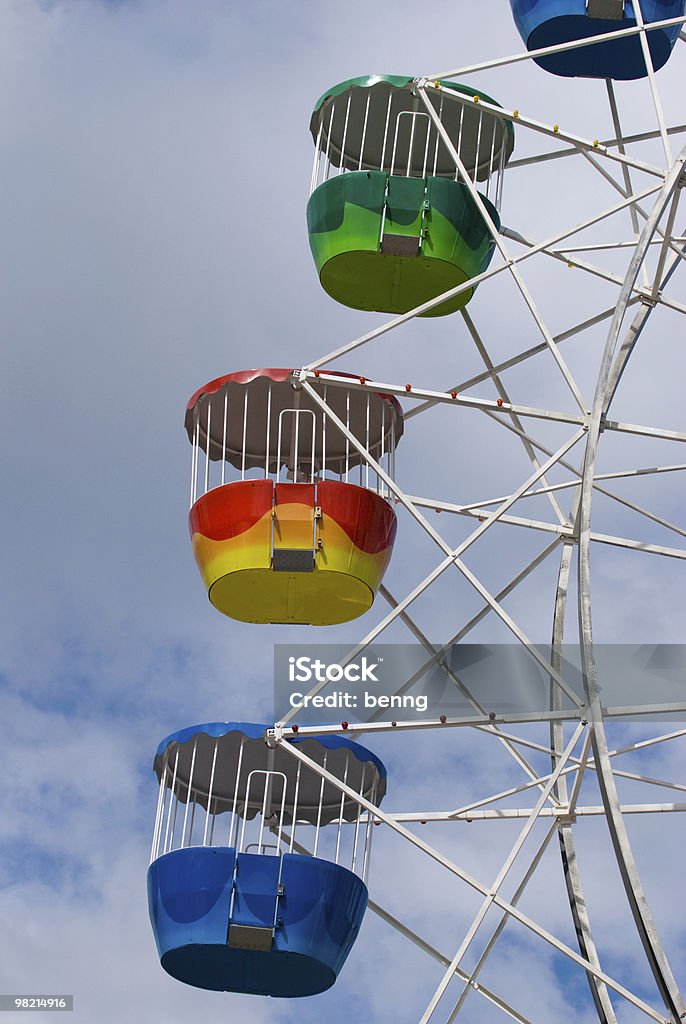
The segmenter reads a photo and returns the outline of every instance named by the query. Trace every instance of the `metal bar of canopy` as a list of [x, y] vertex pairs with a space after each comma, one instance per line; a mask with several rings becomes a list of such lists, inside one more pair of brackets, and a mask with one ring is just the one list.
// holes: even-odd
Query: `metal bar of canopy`
[[[591, 531], [591, 540], [595, 542], [678, 559], [686, 559], [686, 550], [608, 534]], [[560, 537], [574, 538], [574, 527], [567, 526], [509, 515], [502, 515], [498, 521], [502, 524], [531, 529], [547, 533], [554, 533]], [[430, 499], [423, 499], [407, 496], [415, 506], [429, 508], [463, 516], [483, 520], [487, 514], [486, 506], [471, 506], [467, 508], [451, 507], [448, 503]], [[676, 528], [679, 533], [686, 532]], [[579, 481], [575, 486], [581, 486]]]
[[[321, 767], [304, 753], [300, 746], [287, 741], [280, 727], [267, 732], [268, 741], [278, 745], [295, 759], [300, 760], [337, 789], [342, 789], [351, 800], [372, 813], [380, 821], [386, 824], [395, 832], [484, 897], [490, 896], [489, 887], [480, 882], [450, 859], [397, 822], [392, 817], [345, 785], [335, 776]], [[497, 906], [552, 947], [585, 970], [594, 974], [629, 1002], [660, 1024], [664, 1024], [664, 1016], [608, 975], [597, 969], [572, 949], [509, 902], [496, 894], [491, 902]]]
[[[432, 390], [412, 385], [409, 393], [404, 385], [367, 380], [363, 383], [354, 378], [343, 378], [320, 372], [317, 379], [309, 369], [300, 370], [302, 382], [318, 379], [333, 387], [344, 388], [349, 391], [358, 390], [376, 392], [380, 391], [412, 401], [427, 399], [434, 403], [442, 403], [487, 410], [509, 416], [513, 412], [517, 415], [578, 425], [584, 425], [586, 421], [585, 416], [558, 410], [540, 409], [502, 401], [461, 395]], [[336, 419], [329, 407], [328, 415], [332, 420]], [[341, 429], [345, 431], [345, 425], [341, 422]], [[362, 446], [357, 449], [364, 453]]]
[[[300, 383], [312, 399], [351, 442], [361, 456], [368, 461], [399, 500], [448, 557], [420, 584], [419, 593], [452, 563], [491, 606], [496, 614], [521, 643], [525, 644], [532, 656], [557, 683], [573, 702], [579, 703], [577, 696], [568, 688], [566, 683], [541, 654], [512, 619], [462, 561], [461, 556], [531, 485], [543, 475], [568, 451], [579, 441], [585, 431], [584, 427], [574, 433], [546, 463], [532, 474], [485, 522], [480, 524], [466, 540], [453, 549], [409, 501], [395, 482], [369, 454], [331, 409], [326, 407], [314, 388], [308, 383], [307, 374], [301, 372]], [[365, 645], [382, 631], [419, 594], [414, 591], [361, 642]]]
[[[548, 151], [531, 156], [509, 161], [507, 165], [509, 171], [515, 170], [525, 166], [547, 162], [579, 154], [579, 150], [575, 145], [559, 150]], [[650, 141], [661, 136], [659, 131], [654, 131], [628, 134], [620, 138], [616, 137], [609, 139], [600, 140], [600, 145], [609, 149], [618, 146], [622, 143], [626, 145], [639, 142]], [[667, 132], [670, 136], [676, 135], [686, 131], [686, 124], [668, 127]]]
[[[614, 305], [609, 308], [571, 328], [554, 336], [553, 341], [557, 344], [575, 337], [584, 331], [612, 317], [615, 309]], [[543, 342], [496, 364], [494, 368], [496, 372], [500, 373], [515, 366], [548, 350], [548, 346]], [[445, 395], [451, 394], [452, 390], [461, 395], [465, 391], [488, 379], [490, 375], [489, 371], [484, 371], [465, 380], [458, 382], [451, 388], [446, 389]], [[432, 407], [435, 403], [431, 400], [421, 403], [403, 414], [406, 421]], [[639, 302], [639, 296], [634, 296], [630, 304], [635, 304]]]
[[[594, 157], [592, 153], [583, 150], [582, 155], [607, 182], [622, 196], [626, 196], [626, 192], [610, 173], [606, 171]], [[655, 232], [665, 240], [669, 247], [680, 259], [684, 259], [684, 253], [676, 244], [675, 240], [662, 231], [658, 226]], [[654, 301], [649, 281], [648, 284], [636, 289], [639, 293], [651, 301]], [[641, 207], [637, 201], [632, 201], [631, 209], [636, 211], [646, 222], [650, 215]]]
[[[487, 710], [473, 695], [460, 679], [449, 663], [445, 661], [440, 650], [430, 642], [406, 611], [400, 616], [412, 633], [430, 655], [433, 662], [440, 665], [446, 672], [459, 691], [466, 699], [474, 711], [487, 715]], [[536, 781], [538, 777], [536, 772], [512, 743], [503, 738], [502, 744], [517, 763], [532, 780]], [[383, 584], [380, 590], [392, 608], [399, 604]], [[416, 674], [400, 687], [395, 693], [401, 695], [411, 688], [416, 680]], [[498, 731], [497, 727], [491, 727], [493, 733], [497, 735]]]
[[654, 428], [643, 425], [620, 422], [620, 421], [605, 420], [602, 425], [602, 429], [632, 434], [664, 440], [682, 442], [686, 442], [686, 433], [659, 428]]
[[[492, 379], [501, 399], [505, 402], [510, 403], [510, 396], [499, 374], [495, 371], [493, 362], [490, 356], [485, 343], [472, 318], [464, 308], [461, 314], [478, 352]], [[550, 502], [559, 523], [564, 526], [570, 525], [568, 518], [563, 512], [553, 492], [547, 492]], [[539, 467], [540, 463], [533, 447], [525, 436], [520, 435], [523, 447], [533, 466]], [[517, 415], [513, 413], [511, 418], [514, 425], [521, 428], [521, 423]], [[547, 478], [543, 475], [542, 480], [547, 485]]]
[[[501, 602], [520, 585], [559, 546], [558, 538], [548, 545], [529, 563], [504, 586], [496, 595], [496, 601]], [[438, 656], [443, 656], [453, 644], [458, 643], [493, 610], [487, 602], [482, 607], [451, 639], [438, 650]], [[410, 679], [407, 684], [408, 688], [412, 686], [436, 660], [435, 655], [424, 663]], [[382, 595], [389, 599], [387, 589], [382, 586], [381, 591]], [[391, 598], [392, 606], [396, 606], [395, 598]], [[489, 733], [494, 731], [489, 725]]]
[[[466, 504], [457, 505], [452, 503], [437, 501], [431, 498], [422, 498], [411, 495], [407, 495], [413, 503], [428, 507], [435, 505], [443, 510], [456, 512], [469, 511], [475, 511], [481, 508], [499, 504], [507, 496], [502, 496], [470, 502]], [[602, 480], [627, 479], [634, 477], [656, 475], [686, 470], [686, 464], [671, 464], [673, 465], [649, 467], [627, 470], [620, 470], [595, 475], [595, 482]], [[577, 479], [549, 485], [531, 490], [522, 496], [522, 500], [526, 498], [539, 496], [551, 491], [558, 491], [578, 487], [581, 482]], [[659, 518], [660, 524], [686, 537], [686, 530]], [[618, 501], [624, 501], [619, 496], [615, 495]]]
[[[483, 517], [483, 513], [488, 506], [507, 500], [507, 496], [475, 502], [462, 506], [457, 506], [438, 499], [406, 495], [409, 502], [418, 507], [435, 508], [449, 513]], [[652, 544], [637, 540], [592, 532], [591, 539], [598, 542], [676, 558], [685, 558], [686, 554], [682, 549]], [[543, 521], [505, 515], [497, 517], [502, 523], [557, 533], [561, 536], [572, 536], [572, 527], [568, 525], [556, 526]], [[606, 489], [594, 484], [595, 489], [664, 527], [685, 536], [686, 531]], [[550, 486], [525, 493], [519, 497], [532, 497], [554, 490], [580, 486], [580, 480]], [[629, 473], [600, 475], [597, 479], [612, 478], [619, 475], [637, 475], [641, 473], [662, 471], [662, 469], [633, 471]], [[368, 389], [379, 388], [393, 391], [394, 385], [368, 383], [363, 386]], [[463, 404], [479, 406], [493, 405], [493, 402], [465, 400]], [[441, 392], [431, 401], [454, 401]], [[559, 464], [580, 475], [579, 471], [560, 458]], [[532, 443], [551, 455], [548, 449], [531, 439]], [[414, 397], [420, 397], [428, 393], [417, 390]], [[633, 427], [632, 432], [642, 432], [645, 428]], [[664, 471], [684, 467], [665, 467]], [[397, 393], [402, 394], [400, 387], [395, 386]], [[685, 436], [677, 436], [677, 440], [685, 440]], [[676, 439], [670, 434], [667, 439]]]
[[[681, 534], [681, 529], [642, 507], [630, 501], [599, 485], [594, 480], [593, 489], [619, 503], [624, 505], [643, 516], [667, 528], [672, 529]], [[486, 409], [486, 415], [490, 416], [506, 429], [515, 433], [519, 432], [517, 428], [500, 417], [493, 417], [490, 411]], [[566, 460], [560, 459], [559, 465], [581, 478], [581, 471]], [[548, 455], [552, 454], [551, 450], [527, 434], [532, 445]], [[440, 501], [434, 502], [429, 498], [430, 504], [440, 505]]]
[[[393, 725], [387, 722], [365, 722], [358, 725], [351, 723], [344, 732], [340, 725], [320, 726], [299, 725], [298, 737], [345, 734], [349, 737], [358, 737], [365, 733], [388, 732], [398, 733], [415, 730], [419, 731], [436, 729], [486, 727], [493, 725], [538, 723], [556, 721], [576, 721], [586, 713], [584, 708], [571, 708], [558, 711], [515, 713], [491, 713], [487, 716], [471, 716], [447, 717], [445, 722], [434, 720], [396, 720]], [[667, 716], [686, 716], [686, 702], [675, 703], [610, 706], [603, 709], [605, 719], [634, 717], [647, 719], [651, 716], [662, 716], [662, 721]], [[285, 718], [277, 727], [285, 728]]]
[[[614, 757], [665, 742], [686, 736], [686, 729], [673, 732], [642, 740], [624, 747], [614, 749], [609, 751], [609, 757]], [[501, 732], [498, 734], [506, 737], [514, 743], [537, 750], [544, 754], [549, 755], [553, 753], [552, 748], [536, 743], [530, 739], [510, 733]], [[491, 735], [491, 730], [484, 726], [476, 726], [479, 730]], [[590, 764], [591, 768], [593, 764], [592, 758]], [[572, 756], [571, 761], [575, 760]]]
[[[586, 412], [586, 405], [573, 377], [539, 312], [537, 307], [516, 266], [512, 264], [510, 255], [478, 191], [467, 178], [465, 183], [503, 259], [510, 263], [509, 269], [518, 288], [557, 365], [569, 389], [582, 412]], [[417, 84], [417, 94], [441, 135], [448, 151], [463, 175], [466, 171], [460, 157], [443, 125], [439, 120], [423, 84]]]
[[[488, 822], [508, 820], [518, 820], [529, 817], [532, 807], [517, 808], [477, 809], [456, 815], [449, 812], [440, 812], [421, 810], [414, 812], [392, 814], [394, 820], [406, 824], [428, 823], [437, 824], [460, 821], [465, 823]], [[686, 812], [686, 803], [641, 803], [639, 804], [621, 804], [622, 813], [633, 815], [682, 813]], [[602, 805], [584, 805], [575, 807], [572, 817], [601, 817], [605, 813]], [[563, 819], [568, 816], [565, 810], [552, 807], [543, 807], [539, 813], [540, 818], [550, 818]]]
[[[665, 173], [658, 167], [621, 154], [603, 146], [598, 139], [591, 140], [565, 130], [558, 125], [550, 125], [527, 116], [517, 109], [509, 110], [483, 99], [479, 96], [462, 93], [443, 87], [435, 81], [424, 78], [414, 80], [418, 95], [424, 92], [444, 91], [449, 102], [458, 103], [464, 107], [477, 106], [500, 120], [523, 126], [546, 137], [571, 144], [581, 151], [591, 151], [604, 157], [613, 162], [629, 166], [661, 179]], [[462, 175], [465, 172], [460, 168]]]
[[[567, 247], [563, 250], [551, 250], [551, 254], [556, 253], [560, 255], [564, 255], [569, 253], [591, 251], [608, 251], [635, 248], [636, 243], [634, 239], [629, 241], [618, 241], [583, 245]], [[686, 237], [682, 236], [674, 236], [671, 240], [675, 243], [686, 244]], [[656, 239], [651, 241], [650, 246], [653, 247], [660, 245], [664, 245], [664, 240]]]

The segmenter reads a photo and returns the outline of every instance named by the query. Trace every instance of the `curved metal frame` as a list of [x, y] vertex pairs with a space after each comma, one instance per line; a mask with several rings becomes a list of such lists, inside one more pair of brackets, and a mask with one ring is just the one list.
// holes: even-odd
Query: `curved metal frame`
[[587, 695], [592, 742], [598, 778], [612, 843], [627, 897], [647, 959], [667, 1009], [676, 1023], [686, 1018], [686, 1008], [663, 949], [640, 880], [622, 814], [606, 741], [593, 645], [591, 602], [590, 541], [594, 472], [598, 443], [603, 423], [626, 358], [622, 352], [615, 367], [613, 361], [630, 296], [649, 245], [659, 222], [676, 189], [681, 186], [686, 154], [685, 147], [669, 171], [635, 249], [610, 329], [597, 382], [585, 454], [580, 502], [578, 580], [580, 640], [585, 691]]

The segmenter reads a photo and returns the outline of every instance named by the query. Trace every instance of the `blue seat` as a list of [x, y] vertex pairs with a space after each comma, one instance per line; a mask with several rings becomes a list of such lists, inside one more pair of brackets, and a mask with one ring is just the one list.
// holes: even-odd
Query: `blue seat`
[[[586, 0], [509, 0], [517, 28], [529, 51], [636, 26], [633, 0], [626, 0], [621, 19], [588, 16]], [[610, 78], [620, 80], [638, 79], [646, 76], [647, 72], [639, 34], [536, 58], [534, 62], [549, 72], [566, 77]], [[659, 69], [667, 62], [682, 26], [676, 25], [648, 32], [647, 37], [654, 68]], [[686, 0], [640, 0], [640, 8], [645, 24], [682, 16], [686, 9]]]
[[[368, 899], [366, 886], [354, 873], [328, 861], [296, 854], [273, 856], [237, 853], [233, 848], [193, 847], [170, 852], [154, 861], [147, 872], [150, 916], [163, 969], [180, 981], [200, 988], [286, 997], [297, 997], [318, 993], [332, 986], [350, 951], [361, 926]], [[229, 944], [229, 926], [271, 929], [276, 913], [276, 924], [270, 949], [241, 948]], [[282, 889], [279, 893], [279, 870]]]

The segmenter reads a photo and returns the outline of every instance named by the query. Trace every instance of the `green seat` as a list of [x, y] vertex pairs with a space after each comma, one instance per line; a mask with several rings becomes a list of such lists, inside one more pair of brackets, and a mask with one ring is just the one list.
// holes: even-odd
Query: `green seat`
[[[467, 186], [446, 177], [420, 178], [390, 175], [384, 171], [361, 170], [340, 175], [323, 183], [312, 193], [306, 210], [310, 245], [324, 291], [343, 304], [358, 309], [402, 314], [483, 272], [489, 265], [495, 242]], [[473, 295], [473, 286], [422, 315], [442, 316], [464, 307]], [[481, 197], [496, 228], [500, 227], [499, 216], [492, 202]]]

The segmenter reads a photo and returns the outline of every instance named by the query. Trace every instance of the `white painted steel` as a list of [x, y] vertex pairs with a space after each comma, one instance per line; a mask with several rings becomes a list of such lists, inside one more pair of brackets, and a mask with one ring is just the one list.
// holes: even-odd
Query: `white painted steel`
[[[370, 838], [373, 820], [441, 865], [485, 897], [482, 909], [464, 934], [454, 936], [455, 957], [444, 956], [386, 909], [371, 903], [374, 912], [441, 965], [445, 972], [422, 1020], [458, 1020], [471, 992], [482, 992], [476, 977], [501, 943], [505, 922], [522, 924], [586, 974], [595, 1013], [602, 1024], [615, 1024], [630, 1004], [649, 1019], [683, 1024], [686, 1011], [648, 907], [623, 819], [680, 815], [686, 804], [660, 802], [660, 791], [685, 792], [686, 785], [654, 771], [618, 767], [616, 758], [684, 740], [686, 730], [678, 729], [610, 747], [605, 732], [615, 720], [685, 714], [686, 704], [677, 700], [603, 707], [597, 686], [592, 642], [590, 552], [611, 549], [684, 561], [686, 548], [668, 547], [654, 529], [686, 537], [677, 515], [607, 486], [608, 481], [658, 480], [683, 469], [663, 447], [686, 440], [674, 417], [657, 417], [665, 426], [630, 422], [624, 411], [609, 418], [610, 407], [632, 353], [654, 310], [673, 316], [686, 312], [683, 296], [667, 288], [686, 251], [678, 214], [686, 152], [673, 161], [669, 144], [686, 126], [667, 122], [652, 67], [645, 83], [657, 128], [624, 134], [620, 110], [626, 108], [622, 84], [605, 83], [613, 138], [600, 140], [482, 100], [480, 111], [544, 141], [549, 150], [511, 162], [510, 170], [548, 165], [553, 176], [559, 158], [574, 158], [594, 180], [600, 197], [611, 187], [620, 200], [598, 212], [599, 203], [545, 240], [527, 236], [525, 215], [498, 234], [460, 158], [460, 146], [446, 137], [434, 99], [471, 108], [474, 98], [435, 87], [433, 78], [455, 77], [530, 60], [526, 53], [415, 81], [416, 94], [447, 150], [495, 239], [500, 259], [476, 278], [308, 362], [299, 374], [303, 388], [325, 413], [328, 397], [313, 395], [314, 372], [356, 351], [361, 357], [379, 341], [445, 300], [479, 284], [478, 294], [461, 319], [484, 367], [448, 390], [437, 390], [418, 353], [417, 378], [408, 392], [403, 382], [351, 381], [349, 390], [384, 391], [405, 401], [405, 420], [433, 410], [448, 414], [460, 425], [467, 413], [485, 416], [523, 448], [533, 472], [521, 486], [488, 490], [480, 501], [467, 490], [454, 496], [441, 479], [437, 497], [412, 495], [385, 471], [339, 416], [328, 414], [329, 425], [341, 431], [402, 512], [432, 540], [444, 557], [438, 564], [422, 563], [403, 593], [393, 583], [380, 589], [390, 608], [350, 651], [345, 664], [360, 655], [388, 629], [402, 624], [427, 653], [427, 664], [444, 664], [449, 645], [430, 642], [418, 610], [452, 564], [480, 596], [479, 610], [457, 629], [451, 643], [458, 643], [490, 615], [499, 617], [519, 642], [527, 642], [512, 600], [532, 573], [559, 549], [560, 566], [550, 604], [554, 650], [546, 665], [551, 681], [551, 709], [535, 714], [490, 713], [472, 698], [473, 714], [436, 721], [370, 721], [348, 727], [348, 736], [395, 734], [409, 748], [413, 736], [435, 729], [452, 730], [457, 742], [465, 730], [494, 738], [511, 756], [521, 781], [502, 788], [485, 784], [453, 811], [422, 809], [385, 813], [366, 805]], [[582, 819], [605, 819], [627, 902], [655, 980], [655, 993], [631, 991], [635, 979], [611, 978], [603, 967], [602, 920], [586, 902], [575, 823]], [[510, 822], [526, 818], [528, 831], [541, 822], [548, 828], [510, 901], [502, 900], [495, 885], [476, 880], [453, 859], [403, 826], [444, 823], [446, 833], [472, 822]], [[575, 269], [573, 288], [605, 286], [604, 306], [553, 334], [532, 288], [523, 282], [520, 266], [567, 262]], [[519, 895], [537, 882], [537, 871], [556, 831], [579, 954], [517, 909]], [[504, 585], [492, 588], [460, 557], [485, 535], [489, 540], [513, 525], [555, 535], [552, 542]], [[543, 339], [497, 359], [478, 307], [505, 270], [518, 288], [529, 324]], [[549, 352], [569, 393], [551, 409], [525, 401], [521, 379], [539, 354]], [[588, 400], [560, 351], [593, 330], [610, 330]], [[563, 709], [559, 697], [565, 691], [558, 646], [569, 633], [582, 639], [587, 704]], [[596, 470], [596, 454], [604, 436], [627, 445], [634, 438], [656, 445], [655, 465], [644, 468], [651, 454], [631, 466], [626, 458]], [[451, 543], [427, 516], [430, 509], [485, 520], [460, 544]], [[591, 524], [592, 496], [608, 499], [616, 516], [631, 512], [636, 530]], [[591, 228], [604, 229], [614, 216], [613, 226], [626, 218], [626, 234], [613, 230], [616, 243], [575, 237]], [[503, 910], [484, 948], [476, 948], [485, 906]], [[686, 21], [684, 17], [642, 27], [640, 16], [638, 27], [619, 31], [621, 36], [639, 35], [643, 53], [649, 54], [645, 33]], [[514, 514], [513, 504], [542, 497], [549, 507], [534, 518]], [[526, 1015], [492, 985], [493, 1003], [514, 1020], [527, 1021]], [[603, 41], [597, 37], [537, 51], [538, 56]], [[300, 724], [300, 736], [341, 732], [339, 726], [312, 727]], [[295, 716], [289, 713], [275, 731], [274, 741], [281, 744]], [[486, 381], [494, 387], [497, 400], [472, 391]], [[509, 853], [495, 881], [506, 876], [519, 847]], [[562, 446], [559, 428], [565, 423], [578, 430]], [[476, 953], [470, 971], [461, 971], [460, 960], [468, 951]], [[583, 734], [584, 750], [575, 759], [569, 744]], [[421, 672], [398, 683], [398, 693], [407, 692]], [[566, 454], [574, 444], [584, 451], [577, 465]], [[431, 152], [422, 142], [422, 169], [430, 166]], [[525, 248], [515, 255], [503, 242], [504, 237]], [[555, 444], [542, 429], [558, 426]], [[539, 793], [537, 804], [527, 806], [526, 793]], [[290, 754], [306, 763], [302, 752], [287, 744]], [[385, 134], [393, 131], [389, 100]], [[633, 787], [619, 798], [618, 782]], [[580, 634], [574, 632], [574, 611], [580, 616]], [[627, 329], [623, 320], [630, 309], [635, 317]], [[645, 559], [647, 574], [659, 558]], [[329, 389], [346, 386], [331, 377]], [[588, 799], [586, 786], [602, 800]], [[418, 321], [411, 329], [429, 334]], [[546, 756], [547, 772], [535, 759]], [[619, 258], [605, 266], [605, 254]]]

